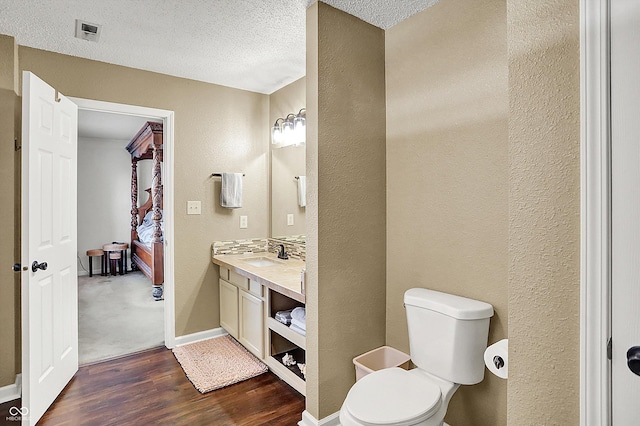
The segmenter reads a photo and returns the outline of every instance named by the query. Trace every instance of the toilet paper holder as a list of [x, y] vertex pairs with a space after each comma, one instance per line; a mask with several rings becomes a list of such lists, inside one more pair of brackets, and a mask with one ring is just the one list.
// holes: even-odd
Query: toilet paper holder
[[503, 358], [501, 356], [497, 355], [493, 357], [493, 362], [497, 369], [504, 367], [505, 363]]
[[487, 368], [490, 372], [503, 379], [508, 379], [508, 339], [503, 339], [487, 347], [484, 354], [484, 361]]

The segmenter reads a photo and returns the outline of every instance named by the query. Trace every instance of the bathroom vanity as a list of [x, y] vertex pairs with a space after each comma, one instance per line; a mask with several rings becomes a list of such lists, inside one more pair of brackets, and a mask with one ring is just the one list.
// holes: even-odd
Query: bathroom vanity
[[300, 273], [305, 267], [305, 262], [295, 258], [284, 260], [278, 259], [276, 255], [268, 252], [259, 253], [231, 254], [213, 255], [212, 262], [220, 267], [220, 323], [223, 328], [270, 368], [277, 375], [302, 394], [306, 396], [306, 388], [304, 378], [298, 366], [285, 366], [281, 360], [287, 352], [299, 363], [305, 363], [306, 338], [274, 318], [275, 312], [305, 306], [305, 296]]

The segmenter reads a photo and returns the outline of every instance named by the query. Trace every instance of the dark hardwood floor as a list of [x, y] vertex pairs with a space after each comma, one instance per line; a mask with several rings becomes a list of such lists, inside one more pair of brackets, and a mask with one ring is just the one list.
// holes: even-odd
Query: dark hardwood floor
[[[38, 425], [214, 425], [297, 425], [305, 408], [305, 398], [271, 372], [231, 386], [201, 395], [189, 381], [170, 350], [162, 347], [152, 350], [113, 360], [82, 367], [40, 421]], [[0, 405], [0, 424], [17, 425], [15, 421], [8, 421], [10, 406], [20, 407], [20, 400]]]

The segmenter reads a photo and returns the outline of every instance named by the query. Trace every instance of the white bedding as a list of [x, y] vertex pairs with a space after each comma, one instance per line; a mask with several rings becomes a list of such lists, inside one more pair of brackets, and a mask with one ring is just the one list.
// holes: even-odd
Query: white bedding
[[[153, 212], [149, 211], [145, 216], [142, 223], [138, 226], [137, 230], [138, 236], [139, 241], [143, 243], [145, 246], [150, 247], [153, 239], [154, 226], [153, 221]], [[164, 226], [163, 219], [161, 219], [161, 227], [163, 233], [164, 231]], [[161, 236], [161, 241], [163, 241], [163, 236]]]

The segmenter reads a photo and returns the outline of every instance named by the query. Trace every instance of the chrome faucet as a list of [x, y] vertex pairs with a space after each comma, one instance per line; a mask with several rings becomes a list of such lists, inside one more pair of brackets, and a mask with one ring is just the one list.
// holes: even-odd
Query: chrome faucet
[[278, 258], [281, 259], [287, 260], [289, 258], [287, 252], [286, 254], [285, 248], [283, 244], [277, 244], [270, 247], [271, 249], [278, 248]]

